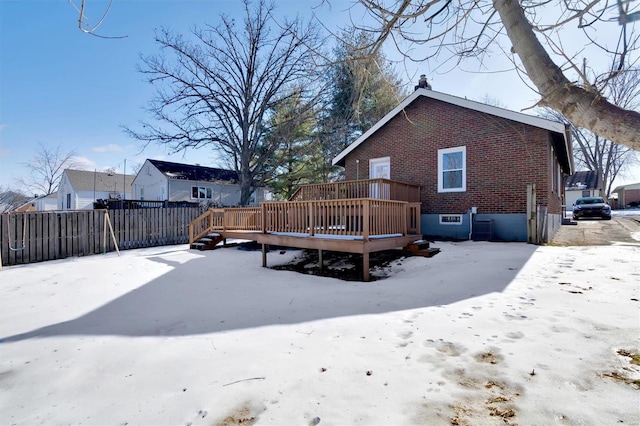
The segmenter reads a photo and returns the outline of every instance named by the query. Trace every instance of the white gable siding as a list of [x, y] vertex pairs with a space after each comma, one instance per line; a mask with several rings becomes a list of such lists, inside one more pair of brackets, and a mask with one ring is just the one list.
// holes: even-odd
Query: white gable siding
[[156, 200], [167, 200], [168, 186], [168, 181], [169, 179], [147, 160], [136, 176], [132, 184], [133, 190], [132, 199]]
[[66, 174], [63, 174], [60, 182], [58, 188], [58, 210], [67, 210], [66, 202], [67, 198], [67, 194], [71, 194], [72, 202], [74, 197], [73, 190]]

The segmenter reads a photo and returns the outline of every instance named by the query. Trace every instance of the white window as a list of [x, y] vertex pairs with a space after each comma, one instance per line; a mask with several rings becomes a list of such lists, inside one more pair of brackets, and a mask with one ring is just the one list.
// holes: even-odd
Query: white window
[[438, 192], [462, 192], [466, 191], [466, 146], [443, 149], [438, 149]]
[[370, 159], [370, 169], [369, 174], [371, 179], [375, 179], [379, 178], [390, 179], [390, 157], [381, 157], [383, 158]]
[[447, 215], [439, 215], [439, 223], [442, 225], [461, 225], [462, 223], [462, 215], [460, 214], [451, 214]]
[[212, 197], [212, 188], [202, 187], [198, 187], [194, 186], [193, 188], [192, 186], [192, 197], [190, 198], [197, 199], [211, 199]]

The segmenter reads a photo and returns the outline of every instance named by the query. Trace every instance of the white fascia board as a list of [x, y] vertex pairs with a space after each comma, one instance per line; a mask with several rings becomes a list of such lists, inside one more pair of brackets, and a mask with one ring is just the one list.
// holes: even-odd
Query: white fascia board
[[427, 89], [418, 89], [406, 98], [396, 107], [333, 159], [332, 164], [335, 165], [367, 139], [374, 133], [420, 96], [424, 96], [465, 108], [496, 116], [518, 122], [540, 128], [562, 134], [566, 141], [565, 127], [564, 123], [554, 121], [509, 110], [484, 104], [474, 101]]

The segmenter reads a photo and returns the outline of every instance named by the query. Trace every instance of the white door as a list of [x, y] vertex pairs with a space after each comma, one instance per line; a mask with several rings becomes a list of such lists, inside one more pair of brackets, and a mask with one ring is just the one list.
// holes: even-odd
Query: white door
[[[390, 157], [383, 157], [381, 158], [371, 159], [369, 162], [369, 175], [370, 179], [378, 179], [376, 178], [390, 179]], [[374, 198], [389, 199], [388, 188], [388, 184], [378, 183], [372, 183], [370, 185], [370, 192], [369, 197]]]

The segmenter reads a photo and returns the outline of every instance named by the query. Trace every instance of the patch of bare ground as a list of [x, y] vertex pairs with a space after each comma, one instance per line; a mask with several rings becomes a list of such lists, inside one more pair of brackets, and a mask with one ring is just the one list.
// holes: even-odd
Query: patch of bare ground
[[474, 358], [478, 362], [493, 364], [497, 364], [504, 360], [503, 355], [499, 354], [497, 350], [491, 350], [476, 354]]
[[[326, 251], [323, 252], [323, 263], [321, 267], [317, 250], [303, 250], [301, 255], [296, 257], [290, 263], [274, 266], [271, 269], [282, 270], [288, 270], [304, 274], [335, 278], [347, 281], [362, 281], [363, 272], [362, 267], [362, 255], [349, 253]], [[392, 264], [401, 264], [406, 257], [406, 253], [401, 250], [397, 249], [370, 253], [370, 257], [369, 261], [371, 274], [370, 281], [385, 279], [388, 275], [388, 267]]]
[[216, 424], [216, 426], [239, 426], [237, 425], [248, 426], [253, 425], [257, 420], [259, 416], [264, 410], [264, 408], [260, 409], [257, 408], [248, 403], [244, 403], [236, 408], [228, 415]]
[[[470, 395], [470, 399], [451, 405], [452, 415], [450, 419], [450, 425], [468, 426], [480, 424], [497, 425], [517, 425], [517, 411], [514, 401], [521, 396], [522, 392], [521, 387], [509, 385], [507, 382], [496, 380], [485, 380], [480, 386], [474, 390], [475, 395]], [[459, 380], [458, 385], [464, 388], [469, 388], [464, 380]]]
[[621, 371], [614, 371], [602, 373], [600, 375], [609, 379], [629, 385], [636, 389], [640, 390], [640, 367], [640, 354], [626, 349], [618, 349], [617, 354], [622, 357], [628, 358], [628, 365], [624, 365], [621, 367]]

